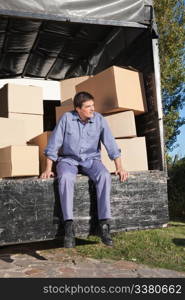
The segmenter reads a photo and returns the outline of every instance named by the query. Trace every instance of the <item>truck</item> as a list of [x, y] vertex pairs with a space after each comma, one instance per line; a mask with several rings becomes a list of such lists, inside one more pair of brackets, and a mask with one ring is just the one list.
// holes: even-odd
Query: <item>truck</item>
[[[122, 184], [116, 176], [112, 175], [112, 185], [111, 198], [112, 214], [111, 227], [113, 232], [158, 228], [166, 226], [169, 219], [168, 208], [167, 183], [167, 173], [165, 159], [165, 152], [160, 77], [160, 65], [158, 45], [158, 37], [153, 4], [151, 0], [123, 0], [119, 1], [109, 0], [80, 0], [76, 1], [66, 0], [40, 0], [18, 1], [0, 0], [0, 79], [25, 78], [41, 78], [47, 82], [60, 81], [71, 78], [88, 75], [94, 75], [112, 66], [122, 67], [139, 71], [143, 74], [144, 88], [148, 110], [145, 114], [136, 116], [137, 136], [145, 136], [149, 170], [138, 172], [130, 172], [129, 179]], [[53, 178], [45, 180], [35, 177], [29, 178], [4, 178], [0, 180], [0, 246], [56, 239], [63, 235], [63, 227], [57, 183], [57, 179]], [[74, 212], [77, 235], [82, 236], [92, 234], [97, 234], [97, 221], [96, 192], [93, 185], [86, 176], [78, 175], [75, 187]]]

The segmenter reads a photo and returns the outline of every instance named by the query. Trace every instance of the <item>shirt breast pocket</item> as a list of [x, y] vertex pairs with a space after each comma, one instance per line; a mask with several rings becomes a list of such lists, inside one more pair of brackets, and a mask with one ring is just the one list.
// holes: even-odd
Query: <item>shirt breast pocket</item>
[[92, 131], [88, 131], [87, 134], [89, 137], [96, 137], [98, 134], [98, 132], [94, 130], [90, 130]]
[[66, 143], [71, 144], [73, 143], [74, 139], [74, 134], [71, 132], [73, 131], [67, 130], [65, 135], [65, 139]]
[[71, 136], [72, 135], [72, 131], [68, 130], [67, 129], [66, 134], [67, 136]]

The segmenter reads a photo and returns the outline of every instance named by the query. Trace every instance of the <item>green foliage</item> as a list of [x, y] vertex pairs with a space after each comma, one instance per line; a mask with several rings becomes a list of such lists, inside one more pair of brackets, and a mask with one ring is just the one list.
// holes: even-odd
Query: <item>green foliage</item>
[[161, 76], [162, 92], [164, 116], [165, 136], [166, 146], [167, 150], [172, 150], [178, 134], [180, 133], [179, 128], [185, 123], [185, 119], [180, 117], [178, 111], [183, 107], [184, 101], [184, 92], [185, 72], [184, 63], [185, 55], [184, 57], [185, 39], [185, 0], [154, 0], [155, 15], [159, 33], [159, 50], [160, 56]]
[[168, 173], [169, 177], [168, 184], [168, 194], [169, 210], [170, 218], [183, 218], [184, 220], [185, 214], [185, 158], [179, 159], [178, 161], [176, 157], [173, 162], [169, 162], [168, 167]]
[[184, 51], [185, 35], [185, 29], [184, 25], [185, 17], [185, 4], [183, 0], [154, 0], [154, 4], [159, 34], [159, 45], [161, 68], [161, 78], [162, 88], [168, 91], [169, 95], [173, 95], [174, 93], [184, 81], [185, 77], [184, 67], [183, 62]]
[[164, 116], [165, 134], [166, 146], [168, 150], [173, 150], [174, 148], [174, 146], [173, 146], [176, 141], [177, 137], [180, 133], [180, 128], [184, 123], [185, 125], [185, 118], [181, 118], [178, 111], [177, 110], [177, 106], [175, 109], [172, 105], [171, 108], [169, 105], [169, 109], [165, 111]]

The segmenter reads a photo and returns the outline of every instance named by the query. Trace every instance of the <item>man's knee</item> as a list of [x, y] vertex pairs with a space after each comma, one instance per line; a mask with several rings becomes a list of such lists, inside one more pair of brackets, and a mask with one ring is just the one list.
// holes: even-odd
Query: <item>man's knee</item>
[[100, 179], [108, 182], [111, 182], [111, 174], [105, 169], [106, 170], [102, 170], [100, 174]]
[[71, 172], [67, 171], [64, 171], [66, 172], [62, 172], [59, 176], [58, 174], [58, 178], [59, 182], [75, 182], [76, 175], [75, 177]]

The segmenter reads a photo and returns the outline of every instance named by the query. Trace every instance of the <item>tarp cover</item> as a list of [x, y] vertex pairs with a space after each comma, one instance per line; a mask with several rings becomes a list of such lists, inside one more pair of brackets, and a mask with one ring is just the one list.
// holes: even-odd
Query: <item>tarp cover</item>
[[0, 0], [0, 14], [18, 16], [31, 16], [35, 18], [44, 18], [52, 20], [60, 20], [83, 21], [88, 20], [97, 23], [97, 20], [107, 22], [109, 23], [115, 21], [120, 23], [129, 22], [133, 22], [148, 23], [149, 17], [150, 19], [148, 8], [147, 10], [148, 5], [152, 5], [152, 0], [15, 0]]
[[36, 77], [55, 80], [60, 80], [78, 76], [95, 74], [114, 64], [120, 66], [136, 68], [142, 71], [148, 71], [152, 65], [151, 42], [151, 0], [144, 0], [81, 0], [0, 0], [0, 78], [23, 77]]

